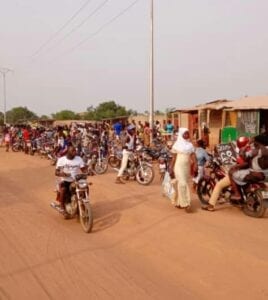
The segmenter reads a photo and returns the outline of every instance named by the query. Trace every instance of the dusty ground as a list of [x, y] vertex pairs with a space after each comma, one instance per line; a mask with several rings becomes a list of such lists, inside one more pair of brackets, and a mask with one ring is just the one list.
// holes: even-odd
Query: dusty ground
[[77, 220], [63, 220], [61, 216], [48, 205], [55, 196], [53, 191], [55, 181], [53, 168], [48, 161], [18, 153], [5, 153], [4, 148], [0, 151], [0, 299], [175, 299], [268, 299], [268, 218], [256, 219], [245, 216], [239, 209], [232, 207], [222, 207], [219, 211], [211, 213], [200, 210], [198, 202], [194, 199], [195, 213], [189, 214], [172, 207], [162, 195], [157, 175], [151, 187], [143, 187], [134, 182], [119, 186], [114, 183], [115, 174], [111, 171], [105, 175], [92, 177], [91, 197], [95, 217], [93, 233], [85, 234]]

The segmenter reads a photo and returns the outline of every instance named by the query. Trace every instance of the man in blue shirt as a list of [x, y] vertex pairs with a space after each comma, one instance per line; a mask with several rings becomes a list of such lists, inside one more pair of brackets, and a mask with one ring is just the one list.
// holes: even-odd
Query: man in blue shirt
[[114, 132], [117, 140], [121, 139], [120, 138], [120, 136], [122, 129], [122, 125], [121, 121], [117, 121], [113, 126]]

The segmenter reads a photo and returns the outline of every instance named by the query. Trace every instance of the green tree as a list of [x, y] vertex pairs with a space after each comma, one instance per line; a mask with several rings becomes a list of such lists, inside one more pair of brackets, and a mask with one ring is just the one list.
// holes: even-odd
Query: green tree
[[87, 108], [87, 112], [83, 115], [83, 119], [86, 120], [95, 120], [95, 108], [91, 105]]
[[155, 115], [164, 115], [165, 113], [159, 110], [157, 110], [153, 113], [155, 113]]
[[38, 119], [38, 117], [35, 113], [31, 111], [26, 107], [16, 107], [6, 112], [6, 117], [7, 123], [15, 124], [18, 123], [26, 123], [33, 120]]
[[52, 117], [56, 120], [79, 120], [80, 118], [80, 116], [74, 112], [69, 110], [63, 110], [61, 111], [60, 111], [54, 114], [52, 114]]
[[4, 116], [3, 112], [0, 112], [0, 125], [3, 125], [4, 123]]
[[95, 116], [96, 120], [99, 120], [107, 118], [113, 118], [123, 116], [127, 116], [129, 115], [129, 111], [124, 107], [117, 104], [113, 101], [106, 101], [108, 102], [104, 102], [98, 105], [95, 110]]
[[87, 107], [87, 112], [84, 117], [84, 118], [88, 120], [100, 120], [108, 118], [114, 118], [122, 116], [128, 116], [131, 114], [131, 110], [127, 110], [124, 106], [121, 106], [117, 104], [113, 101], [109, 101], [101, 103], [95, 108], [92, 106]]
[[46, 120], [50, 119], [50, 117], [46, 115], [43, 115], [41, 116], [40, 117], [41, 120]]
[[135, 110], [130, 109], [129, 111], [128, 109], [129, 115], [133, 116], [137, 116], [138, 114], [139, 113]]

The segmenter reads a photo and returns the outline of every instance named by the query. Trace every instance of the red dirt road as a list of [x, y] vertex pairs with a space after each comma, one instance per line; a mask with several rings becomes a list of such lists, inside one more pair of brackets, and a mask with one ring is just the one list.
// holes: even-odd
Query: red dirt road
[[212, 213], [201, 211], [198, 202], [194, 199], [195, 213], [188, 214], [171, 206], [169, 202], [161, 196], [161, 189], [158, 175], [150, 187], [143, 187], [134, 182], [130, 182], [125, 185], [114, 184], [115, 173], [111, 171], [104, 175], [92, 177], [91, 196], [94, 215], [94, 223], [93, 232], [89, 234], [84, 233], [80, 224], [75, 220], [64, 220], [57, 212], [50, 208], [49, 203], [55, 196], [53, 191], [55, 182], [54, 171], [48, 161], [18, 153], [5, 153], [4, 148], [0, 150], [0, 299], [175, 299], [268, 299], [268, 218], [256, 219], [245, 216], [239, 209], [232, 207], [221, 207], [219, 211]]

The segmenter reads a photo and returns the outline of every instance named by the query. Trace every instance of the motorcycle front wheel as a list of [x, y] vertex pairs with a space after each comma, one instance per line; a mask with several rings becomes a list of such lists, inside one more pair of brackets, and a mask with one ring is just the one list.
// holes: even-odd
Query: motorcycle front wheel
[[243, 212], [247, 215], [252, 217], [259, 218], [263, 217], [266, 211], [266, 207], [265, 207], [262, 194], [260, 190], [258, 190], [256, 191], [247, 193], [246, 198], [246, 200], [243, 207]]
[[119, 168], [120, 166], [121, 160], [116, 157], [115, 155], [111, 155], [108, 159], [108, 164], [113, 168]]
[[99, 161], [98, 159], [94, 167], [94, 171], [98, 174], [104, 174], [108, 169], [108, 162], [106, 158], [103, 159]]
[[153, 180], [155, 175], [154, 172], [153, 168], [149, 166], [145, 165], [142, 166], [137, 169], [136, 178], [137, 182], [142, 185], [149, 185]]
[[89, 202], [83, 202], [80, 206], [79, 214], [80, 216], [80, 222], [83, 229], [86, 233], [90, 233], [92, 229], [93, 225], [93, 217], [92, 210], [91, 206]]
[[13, 152], [18, 152], [19, 150], [19, 148], [17, 144], [14, 144], [14, 146], [13, 144], [11, 148]]

